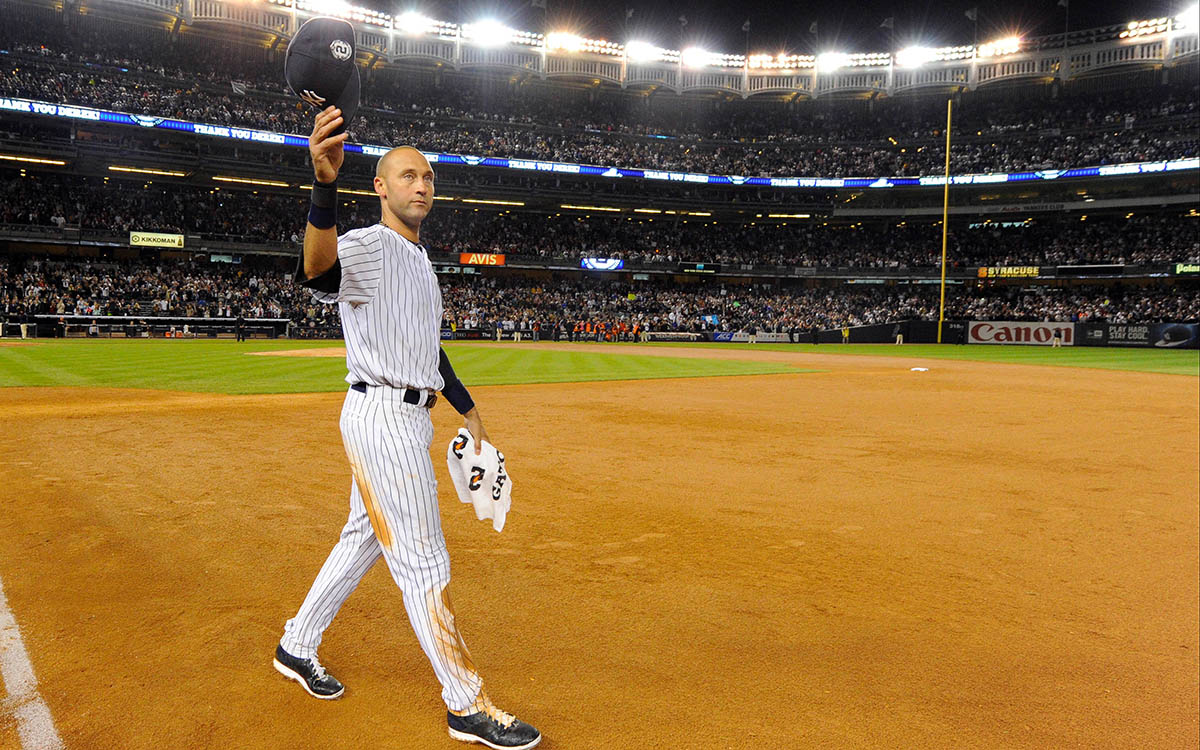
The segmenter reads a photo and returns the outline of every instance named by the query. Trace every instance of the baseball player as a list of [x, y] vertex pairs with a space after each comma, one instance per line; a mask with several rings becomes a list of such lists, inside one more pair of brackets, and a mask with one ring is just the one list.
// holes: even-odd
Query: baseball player
[[344, 157], [341, 109], [331, 106], [318, 114], [309, 141], [315, 177], [298, 278], [320, 302], [338, 303], [347, 350], [348, 388], [339, 424], [352, 473], [349, 519], [295, 617], [288, 621], [275, 655], [274, 667], [318, 699], [341, 697], [344, 687], [320, 665], [316, 655], [323, 633], [368, 569], [382, 557], [399, 589], [412, 627], [441, 684], [450, 737], [495, 748], [532, 748], [542, 740], [537, 729], [494, 707], [484, 690], [482, 680], [457, 628], [449, 594], [450, 565], [440, 521], [436, 482], [430, 452], [433, 430], [430, 414], [438, 390], [465, 418], [465, 426], [477, 442], [488, 439], [479, 412], [439, 346], [443, 307], [439, 285], [419, 236], [420, 225], [434, 203], [434, 172], [422, 153], [411, 146], [392, 149], [379, 160], [373, 184], [381, 205], [381, 223], [336, 236], [337, 175]]

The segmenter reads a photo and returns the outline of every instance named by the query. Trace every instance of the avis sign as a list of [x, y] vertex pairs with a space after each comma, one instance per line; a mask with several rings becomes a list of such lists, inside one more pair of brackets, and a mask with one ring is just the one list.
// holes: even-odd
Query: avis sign
[[1003, 321], [974, 321], [969, 324], [969, 344], [1016, 344], [1048, 346], [1052, 344], [1056, 330], [1060, 332], [1062, 345], [1069, 346], [1074, 345], [1074, 325], [1070, 323], [1038, 323]]
[[462, 265], [472, 265], [501, 266], [505, 265], [506, 256], [502, 254], [476, 253], [460, 253], [460, 258], [459, 263]]

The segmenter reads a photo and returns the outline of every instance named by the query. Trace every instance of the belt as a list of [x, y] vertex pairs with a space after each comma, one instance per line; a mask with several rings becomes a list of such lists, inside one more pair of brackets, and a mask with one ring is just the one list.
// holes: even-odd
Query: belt
[[[435, 391], [404, 387], [398, 388], [402, 393], [402, 400], [406, 403], [430, 409], [434, 406], [437, 400], [437, 395]], [[363, 382], [358, 382], [351, 385], [351, 389], [365, 394], [369, 385]]]

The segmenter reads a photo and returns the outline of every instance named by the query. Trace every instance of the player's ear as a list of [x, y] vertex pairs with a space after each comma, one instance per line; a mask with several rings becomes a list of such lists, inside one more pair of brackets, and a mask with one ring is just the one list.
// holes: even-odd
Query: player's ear
[[377, 176], [373, 179], [373, 186], [375, 191], [382, 199], [386, 200], [387, 198], [385, 181], [381, 177]]

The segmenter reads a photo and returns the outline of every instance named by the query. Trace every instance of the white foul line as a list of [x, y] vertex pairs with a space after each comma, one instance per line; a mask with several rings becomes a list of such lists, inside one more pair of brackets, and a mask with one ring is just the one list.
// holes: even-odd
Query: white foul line
[[50, 711], [38, 692], [36, 679], [15, 620], [9, 608], [0, 581], [0, 679], [6, 687], [7, 698], [0, 703], [0, 709], [10, 710], [16, 716], [18, 732], [23, 750], [62, 750], [63, 744], [55, 729]]

